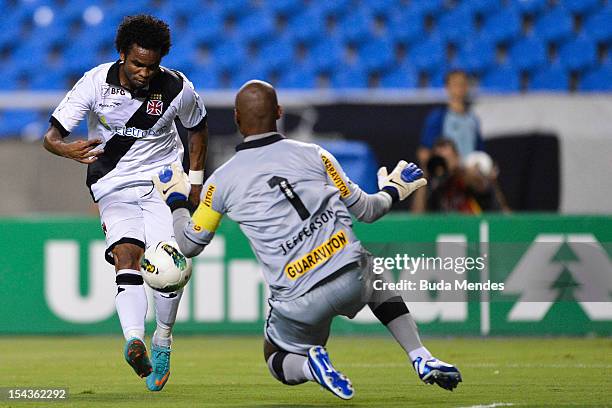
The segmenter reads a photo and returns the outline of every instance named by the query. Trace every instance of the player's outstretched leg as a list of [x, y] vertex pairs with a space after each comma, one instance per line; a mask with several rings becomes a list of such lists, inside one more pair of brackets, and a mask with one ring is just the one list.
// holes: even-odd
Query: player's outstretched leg
[[421, 342], [416, 324], [401, 296], [393, 296], [381, 302], [375, 296], [373, 302], [368, 303], [376, 317], [384, 324], [408, 355], [420, 379], [429, 384], [436, 384], [445, 389], [452, 391], [462, 380], [458, 368], [434, 358]]
[[127, 340], [124, 349], [124, 353], [125, 359], [134, 370], [139, 377], [147, 377], [152, 371], [151, 363], [149, 359], [145, 344], [140, 338], [134, 337]]
[[461, 375], [458, 369], [454, 366], [432, 357], [428, 359], [417, 357], [413, 362], [413, 366], [422, 381], [429, 384], [436, 384], [445, 389], [451, 391], [457, 387], [458, 383], [462, 381]]
[[161, 391], [166, 383], [170, 375], [170, 358], [171, 350], [170, 346], [163, 346], [152, 343], [151, 349], [152, 357], [153, 371], [146, 379], [147, 388], [151, 391]]
[[151, 391], [161, 391], [168, 380], [170, 373], [170, 359], [172, 339], [172, 329], [175, 322], [180, 300], [182, 296], [182, 290], [171, 293], [162, 293], [155, 291], [153, 293], [155, 304], [157, 326], [152, 338], [151, 347], [153, 370], [152, 374], [147, 379], [147, 388]]
[[323, 387], [331, 392], [339, 398], [347, 400], [352, 398], [354, 394], [354, 390], [351, 381], [344, 375], [333, 367], [328, 354], [324, 347], [320, 346], [315, 346], [309, 349], [308, 356], [308, 362], [313, 375], [317, 382]]

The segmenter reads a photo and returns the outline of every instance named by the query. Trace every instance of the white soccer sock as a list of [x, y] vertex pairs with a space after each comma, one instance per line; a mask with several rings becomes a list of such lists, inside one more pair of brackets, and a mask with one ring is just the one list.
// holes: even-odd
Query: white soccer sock
[[424, 360], [428, 360], [432, 358], [433, 357], [429, 351], [426, 347], [423, 346], [411, 351], [408, 353], [410, 358], [412, 362], [416, 360], [419, 356], [420, 357]]
[[[274, 377], [280, 381], [289, 385], [295, 385], [303, 383], [307, 381], [314, 381], [314, 378], [308, 366], [308, 358], [304, 356], [291, 353], [277, 352], [271, 355], [267, 361], [270, 371]], [[283, 378], [279, 378], [280, 374]], [[277, 365], [282, 366], [277, 368]], [[278, 369], [281, 368], [282, 371]]]
[[140, 272], [135, 270], [127, 269], [117, 271], [117, 284], [118, 292], [115, 299], [116, 308], [120, 321], [125, 339], [136, 337], [140, 339], [144, 339], [145, 329], [145, 320], [147, 309], [147, 299]]
[[171, 334], [173, 326], [176, 320], [176, 316], [183, 290], [182, 289], [173, 293], [161, 293], [154, 290], [153, 294], [155, 305], [157, 326], [153, 337], [152, 342], [160, 346], [170, 347], [172, 340], [172, 336]]

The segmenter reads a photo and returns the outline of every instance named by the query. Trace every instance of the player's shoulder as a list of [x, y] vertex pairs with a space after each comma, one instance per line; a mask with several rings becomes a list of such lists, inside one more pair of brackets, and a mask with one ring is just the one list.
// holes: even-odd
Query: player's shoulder
[[96, 66], [87, 71], [83, 74], [82, 78], [91, 80], [95, 82], [105, 82], [109, 71], [115, 63], [113, 62], [107, 62], [109, 63], [104, 63]]
[[293, 149], [314, 154], [319, 154], [325, 150], [322, 147], [314, 143], [307, 142], [291, 139], [286, 138], [282, 140], [283, 145], [283, 149], [287, 148], [289, 149]]

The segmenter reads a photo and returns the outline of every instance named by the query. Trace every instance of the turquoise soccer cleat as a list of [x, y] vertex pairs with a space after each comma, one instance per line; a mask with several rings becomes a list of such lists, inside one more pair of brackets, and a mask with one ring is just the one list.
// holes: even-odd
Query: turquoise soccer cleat
[[127, 362], [134, 370], [138, 376], [142, 378], [146, 377], [151, 373], [152, 369], [151, 363], [144, 342], [138, 338], [134, 337], [127, 340], [124, 349], [124, 357]]
[[153, 344], [152, 342], [151, 347], [152, 354], [153, 372], [146, 378], [147, 388], [151, 391], [161, 391], [169, 378], [170, 372], [170, 357], [171, 349], [172, 348]]
[[308, 362], [312, 373], [318, 383], [323, 387], [331, 392], [338, 397], [345, 400], [351, 399], [354, 395], [354, 390], [351, 381], [344, 375], [333, 367], [330, 360], [327, 352], [323, 346], [315, 346], [309, 349], [308, 356]]
[[421, 380], [428, 384], [436, 384], [442, 388], [451, 391], [457, 387], [458, 383], [462, 381], [461, 375], [458, 369], [454, 366], [432, 357], [431, 359], [425, 360], [421, 357], [417, 357], [413, 362], [413, 366]]

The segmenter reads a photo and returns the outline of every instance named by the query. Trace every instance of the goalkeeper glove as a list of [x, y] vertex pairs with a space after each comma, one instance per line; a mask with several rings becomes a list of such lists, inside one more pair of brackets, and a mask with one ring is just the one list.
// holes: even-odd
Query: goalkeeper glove
[[387, 173], [386, 167], [381, 167], [378, 171], [378, 184], [381, 191], [384, 191], [390, 195], [394, 203], [405, 199], [417, 189], [426, 185], [428, 181], [423, 178], [423, 172], [418, 166], [413, 163], [408, 164], [405, 160], [401, 160], [390, 174]]
[[174, 209], [180, 203], [185, 204], [191, 188], [189, 178], [184, 172], [181, 166], [177, 163], [173, 163], [171, 166], [167, 166], [162, 169], [159, 174], [152, 177], [154, 185], [168, 206]]

